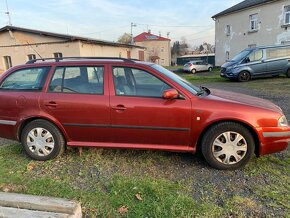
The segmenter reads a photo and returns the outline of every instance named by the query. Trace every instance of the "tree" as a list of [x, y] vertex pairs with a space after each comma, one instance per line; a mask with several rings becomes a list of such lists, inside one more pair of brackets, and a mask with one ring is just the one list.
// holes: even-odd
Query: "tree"
[[123, 35], [118, 38], [117, 42], [122, 43], [128, 44], [131, 43], [131, 34], [127, 33], [124, 33]]

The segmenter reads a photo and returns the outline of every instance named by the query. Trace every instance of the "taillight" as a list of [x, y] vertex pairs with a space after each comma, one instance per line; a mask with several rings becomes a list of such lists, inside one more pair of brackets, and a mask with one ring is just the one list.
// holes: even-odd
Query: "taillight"
[[189, 66], [191, 67], [192, 65], [190, 62]]

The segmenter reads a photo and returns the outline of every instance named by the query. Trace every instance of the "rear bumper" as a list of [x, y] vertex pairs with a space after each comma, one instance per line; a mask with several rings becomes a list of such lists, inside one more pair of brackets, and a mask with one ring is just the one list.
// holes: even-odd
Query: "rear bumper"
[[267, 127], [265, 128], [259, 128], [258, 130], [260, 143], [258, 155], [260, 156], [273, 153], [279, 152], [285, 150], [288, 146], [290, 142], [290, 129], [288, 126], [287, 128], [283, 127], [275, 127], [273, 128]]

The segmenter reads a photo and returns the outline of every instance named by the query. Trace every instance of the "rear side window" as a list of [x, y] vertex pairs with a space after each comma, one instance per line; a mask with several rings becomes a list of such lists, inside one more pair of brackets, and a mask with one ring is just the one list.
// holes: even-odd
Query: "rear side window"
[[47, 75], [49, 71], [50, 67], [40, 67], [38, 68], [29, 68], [18, 70], [14, 72], [4, 79], [4, 80], [0, 86], [1, 91], [2, 90], [12, 90], [33, 91], [38, 91], [42, 90]]
[[104, 78], [104, 67], [100, 66], [77, 66], [75, 67], [57, 67], [50, 83], [49, 88], [49, 92], [73, 93], [90, 94], [103, 94]]
[[290, 47], [286, 47], [284, 48], [270, 48], [266, 49], [267, 59], [273, 59], [278, 58], [289, 57], [290, 55]]

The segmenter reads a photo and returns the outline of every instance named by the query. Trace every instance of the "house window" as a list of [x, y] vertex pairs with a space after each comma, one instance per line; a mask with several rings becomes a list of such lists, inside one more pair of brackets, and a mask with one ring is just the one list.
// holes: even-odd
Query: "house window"
[[230, 55], [229, 51], [226, 51], [226, 60], [229, 60], [229, 55]]
[[12, 63], [11, 56], [3, 56], [5, 69], [6, 70], [12, 67]]
[[249, 44], [248, 47], [251, 48], [255, 48], [256, 46], [256, 44]]
[[284, 11], [285, 9], [285, 21], [284, 19], [285, 25], [290, 24], [290, 5], [287, 6], [286, 5]]
[[28, 56], [28, 60], [32, 60], [36, 59], [36, 55], [34, 54], [29, 54]]
[[160, 51], [163, 52], [164, 52], [164, 47], [161, 47]]
[[59, 52], [55, 52], [57, 53], [53, 53], [54, 58], [62, 58], [63, 56], [63, 54]]
[[250, 31], [253, 31], [257, 30], [258, 16], [258, 14], [253, 14], [251, 15], [250, 16]]
[[226, 35], [229, 36], [230, 36], [231, 32], [231, 27], [232, 26], [228, 25], [226, 27]]

